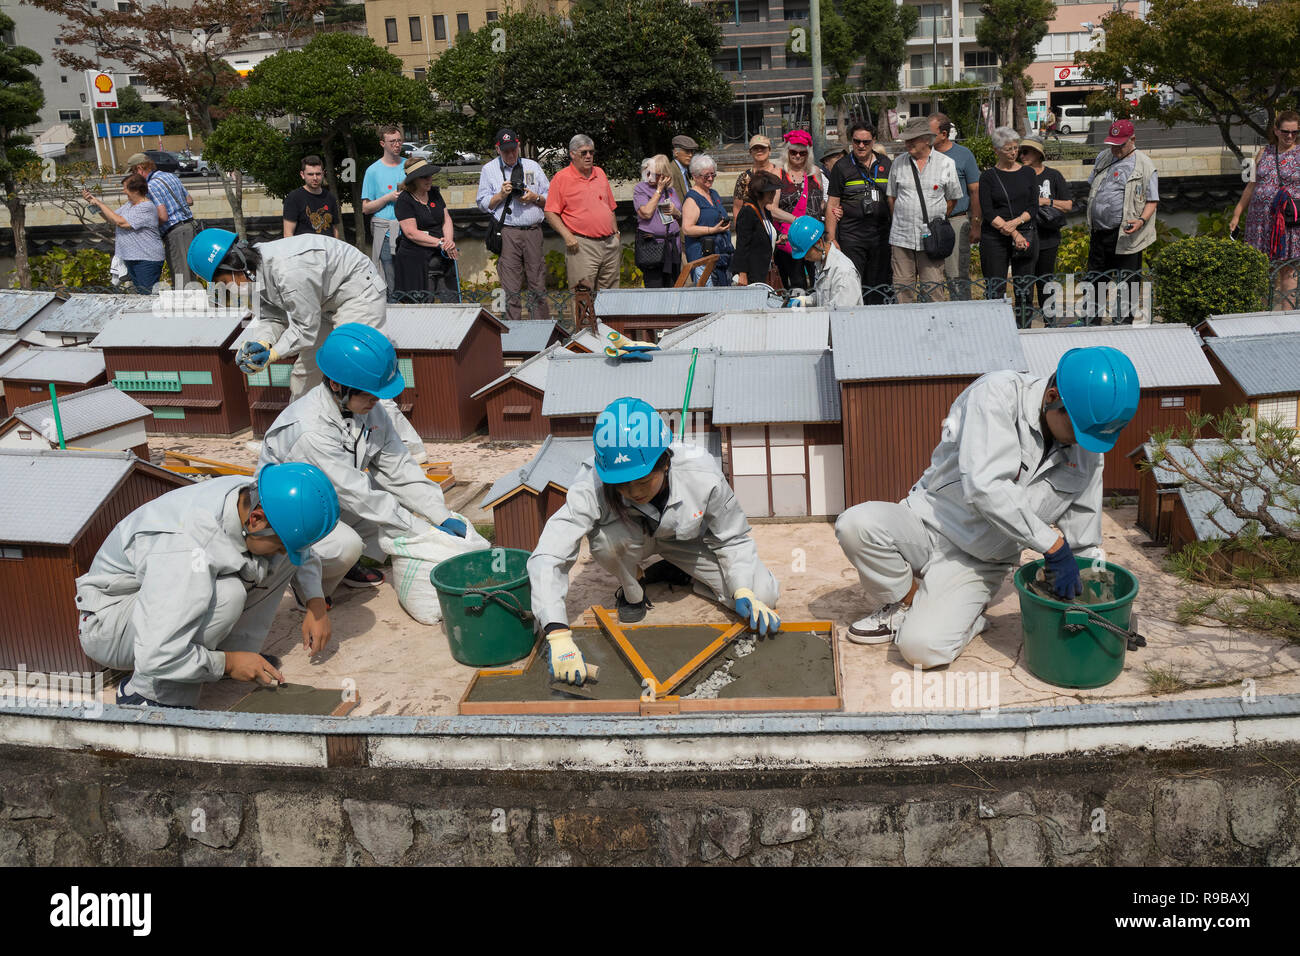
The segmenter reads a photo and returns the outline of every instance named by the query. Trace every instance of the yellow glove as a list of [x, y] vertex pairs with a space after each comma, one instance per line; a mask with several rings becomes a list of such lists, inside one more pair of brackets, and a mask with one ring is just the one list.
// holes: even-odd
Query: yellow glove
[[269, 342], [251, 340], [244, 343], [237, 356], [237, 366], [243, 371], [250, 374], [255, 374], [261, 371], [269, 364], [273, 363], [280, 357]]
[[586, 666], [582, 655], [573, 640], [571, 630], [567, 629], [557, 629], [546, 635], [550, 652], [550, 671], [555, 678], [574, 684], [581, 684], [585, 681], [587, 674]]
[[734, 595], [734, 608], [737, 614], [747, 619], [750, 630], [757, 631], [762, 637], [779, 632], [781, 625], [780, 619], [772, 609], [757, 599], [753, 591], [748, 588], [739, 588]]

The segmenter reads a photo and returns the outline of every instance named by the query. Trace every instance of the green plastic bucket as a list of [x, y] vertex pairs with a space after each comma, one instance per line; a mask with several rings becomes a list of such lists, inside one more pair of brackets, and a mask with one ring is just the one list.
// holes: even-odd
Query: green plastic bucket
[[[1054, 685], [1071, 688], [1095, 688], [1111, 683], [1123, 670], [1128, 638], [1098, 623], [1089, 611], [1123, 631], [1130, 630], [1132, 606], [1139, 589], [1137, 578], [1122, 566], [1105, 562], [1104, 569], [1114, 572], [1116, 599], [1108, 603], [1081, 605], [1067, 603], [1043, 597], [1028, 588], [1027, 583], [1035, 578], [1044, 561], [1038, 560], [1024, 565], [1017, 570], [1013, 580], [1020, 599], [1026, 666], [1035, 677]], [[1094, 566], [1091, 559], [1075, 557], [1080, 570]]]
[[437, 591], [452, 655], [460, 663], [476, 667], [490, 667], [516, 661], [528, 656], [535, 643], [533, 617], [530, 610], [531, 592], [526, 567], [529, 552], [507, 548], [494, 548], [456, 556], [440, 563], [431, 571], [430, 580]]

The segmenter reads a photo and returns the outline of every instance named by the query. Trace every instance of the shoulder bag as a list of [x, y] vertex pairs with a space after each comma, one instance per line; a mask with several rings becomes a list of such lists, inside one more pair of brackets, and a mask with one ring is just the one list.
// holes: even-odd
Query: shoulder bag
[[[503, 250], [503, 243], [502, 232], [505, 219], [509, 212], [513, 196], [513, 191], [502, 204], [503, 209], [500, 218], [492, 215], [485, 240], [485, 244], [489, 252], [499, 256]], [[504, 163], [499, 159], [500, 165], [504, 181]], [[519, 161], [522, 165], [522, 156]]]
[[[1067, 221], [1066, 214], [1051, 204], [1045, 207], [1039, 206], [1037, 212], [1037, 219], [1039, 230], [1049, 232], [1057, 232], [1064, 228]], [[1053, 181], [1049, 175], [1047, 179], [1052, 200], [1065, 197], [1056, 197]]]
[[[1038, 239], [1034, 216], [1034, 210], [1030, 209], [1031, 220], [1016, 229], [1027, 241], [1027, 246], [1023, 249], [1016, 248], [1013, 241], [1011, 255], [1012, 259], [1022, 261], [1028, 259], [1036, 259], [1038, 252]], [[1012, 209], [1009, 196], [996, 168], [992, 170], [994, 179], [998, 184], [1006, 199], [1009, 213]], [[1035, 201], [1037, 196], [1037, 192], [1035, 188]]]
[[916, 163], [909, 156], [909, 161], [916, 186], [921, 207], [923, 221], [926, 225], [927, 234], [923, 234], [923, 251], [931, 260], [944, 260], [951, 254], [956, 242], [955, 232], [946, 218], [942, 217], [930, 221], [924, 198], [924, 193]]
[[1283, 227], [1288, 230], [1300, 226], [1300, 209], [1295, 198], [1291, 196], [1284, 179], [1280, 165], [1280, 151], [1274, 146], [1278, 181], [1278, 194], [1274, 201], [1277, 215], [1280, 216]]

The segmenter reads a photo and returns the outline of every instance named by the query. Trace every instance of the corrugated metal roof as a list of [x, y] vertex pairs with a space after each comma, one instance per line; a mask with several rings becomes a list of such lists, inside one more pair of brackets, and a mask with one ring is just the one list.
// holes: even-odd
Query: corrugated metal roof
[[70, 544], [101, 507], [105, 499], [118, 485], [132, 468], [135, 456], [128, 452], [89, 452], [58, 450], [28, 451], [0, 450], [0, 487], [22, 492], [0, 495], [0, 541], [16, 543], [62, 545]]
[[[1245, 527], [1246, 523], [1228, 511], [1219, 497], [1208, 490], [1192, 484], [1183, 484], [1177, 491], [1199, 541], [1233, 538]], [[1277, 521], [1295, 527], [1300, 514], [1281, 505], [1276, 504], [1268, 509], [1268, 513]], [[1264, 489], [1247, 487], [1242, 494], [1243, 508], [1257, 510], [1263, 505]], [[1275, 501], [1281, 496], [1275, 495]]]
[[458, 349], [480, 315], [486, 316], [494, 326], [500, 327], [500, 323], [479, 305], [439, 304], [394, 304], [388, 306], [385, 332], [398, 350], [444, 351]]
[[139, 307], [144, 301], [140, 295], [74, 293], [51, 313], [40, 320], [36, 327], [39, 331], [50, 333], [96, 333], [102, 330], [106, 324], [120, 312], [126, 309]]
[[502, 335], [502, 352], [506, 354], [535, 354], [546, 348], [552, 335], [560, 326], [553, 320], [520, 320], [512, 322], [503, 322], [507, 327], [507, 332]]
[[[538, 493], [550, 483], [567, 490], [583, 464], [595, 454], [591, 437], [562, 437], [548, 436], [529, 463], [504, 475], [495, 482], [479, 505], [484, 509], [523, 485]], [[706, 446], [721, 471], [721, 437], [716, 431], [707, 435]]]
[[[106, 384], [64, 397], [59, 399], [59, 414], [65, 441], [70, 442], [83, 436], [151, 416], [150, 409], [116, 387]], [[51, 402], [47, 401], [18, 408], [13, 413], [13, 417], [46, 436], [55, 436]]]
[[830, 311], [822, 309], [809, 310], [765, 309], [748, 311], [724, 311], [705, 316], [664, 333], [659, 342], [661, 349], [714, 348], [723, 351], [821, 351], [830, 345]]
[[104, 354], [100, 350], [85, 347], [69, 348], [52, 348], [30, 347], [15, 354], [0, 367], [0, 378], [84, 384], [105, 373]]
[[558, 342], [529, 358], [473, 393], [470, 398], [476, 398], [495, 388], [506, 381], [513, 379], [524, 383], [544, 392], [549, 366], [549, 358], [558, 350], [563, 350], [563, 344]]
[[833, 358], [830, 350], [776, 353], [726, 353], [719, 357], [715, 373], [713, 419], [715, 424], [735, 424], [796, 422], [837, 422], [841, 420], [840, 389], [834, 374]]
[[[627, 396], [640, 397], [659, 410], [679, 409], [683, 406], [692, 359], [692, 352], [656, 352], [650, 362], [624, 361], [609, 358], [602, 353], [582, 354], [561, 350], [551, 356], [542, 411], [543, 416], [596, 414], [617, 398]], [[696, 364], [689, 407], [693, 410], [711, 410], [717, 352], [701, 350]]]
[[1026, 371], [1028, 367], [1017, 331], [1011, 303], [1000, 300], [859, 307], [833, 310], [831, 317], [831, 336], [837, 381], [948, 377], [980, 374], [1003, 369]]
[[1220, 384], [1202, 349], [1200, 339], [1190, 327], [1181, 323], [1024, 330], [1020, 331], [1021, 343], [1031, 373], [1046, 377], [1055, 371], [1061, 357], [1072, 348], [1107, 346], [1123, 351], [1134, 363], [1141, 388], [1166, 388], [1207, 386]]
[[601, 352], [608, 343], [607, 337], [609, 333], [614, 331], [611, 327], [597, 320], [597, 328], [594, 333], [588, 328], [579, 329], [568, 341], [578, 344], [592, 352]]
[[159, 348], [221, 348], [240, 326], [241, 317], [227, 313], [155, 315], [151, 312], [126, 311], [110, 322], [91, 344], [97, 349], [142, 347]]
[[769, 290], [765, 285], [714, 287], [692, 287], [665, 289], [605, 289], [597, 292], [594, 308], [596, 316], [601, 319], [623, 316], [655, 315], [669, 317], [692, 315], [698, 316], [725, 310], [733, 311], [765, 308], [768, 303]]
[[1205, 346], [1211, 350], [1244, 393], [1249, 397], [1300, 392], [1300, 333], [1249, 336], [1213, 337], [1204, 340]]
[[[1221, 454], [1227, 448], [1227, 443], [1221, 439], [1195, 439], [1191, 448], [1172, 440], [1166, 444], [1166, 456], [1196, 475], [1200, 476], [1205, 474], [1205, 470], [1198, 460], [1204, 461], [1211, 457]], [[1186, 479], [1177, 472], [1166, 467], [1158, 466], [1152, 469], [1158, 485], [1181, 485]], [[1132, 458], [1140, 451], [1147, 461], [1153, 460], [1155, 453], [1155, 443], [1146, 442], [1128, 454]], [[1257, 458], [1253, 453], [1253, 445], [1246, 442], [1235, 442], [1249, 456]]]
[[1211, 317], [1201, 324], [1197, 329], [1208, 329], [1215, 335], [1219, 337], [1300, 332], [1300, 310], [1277, 311], [1230, 314]]
[[23, 341], [16, 336], [10, 335], [0, 335], [0, 363], [8, 353], [13, 349], [18, 347]]
[[15, 331], [19, 329], [42, 309], [55, 300], [55, 294], [51, 292], [37, 292], [22, 290], [0, 290], [0, 330]]

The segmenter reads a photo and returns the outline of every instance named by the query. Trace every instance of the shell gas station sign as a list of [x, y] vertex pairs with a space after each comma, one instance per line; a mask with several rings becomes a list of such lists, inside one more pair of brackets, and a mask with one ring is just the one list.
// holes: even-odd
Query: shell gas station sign
[[86, 74], [87, 86], [91, 104], [94, 109], [118, 108], [118, 100], [115, 82], [111, 74], [95, 70], [87, 70]]

